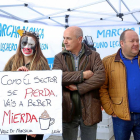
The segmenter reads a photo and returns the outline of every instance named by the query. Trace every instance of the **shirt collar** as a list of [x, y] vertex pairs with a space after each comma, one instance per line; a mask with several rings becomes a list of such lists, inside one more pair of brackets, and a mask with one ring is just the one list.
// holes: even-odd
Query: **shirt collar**
[[71, 52], [69, 50], [69, 53], [76, 57], [79, 57], [81, 54], [83, 50], [83, 45], [80, 51], [79, 50], [78, 56], [77, 56]]

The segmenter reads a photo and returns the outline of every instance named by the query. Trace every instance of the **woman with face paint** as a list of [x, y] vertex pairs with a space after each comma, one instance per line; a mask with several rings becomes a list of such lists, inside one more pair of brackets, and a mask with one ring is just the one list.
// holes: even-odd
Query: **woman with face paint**
[[[37, 70], [50, 70], [47, 60], [44, 56], [41, 50], [39, 40], [39, 35], [33, 32], [27, 32], [23, 30], [18, 30], [18, 32], [21, 36], [19, 43], [19, 45], [17, 49], [16, 54], [11, 57], [5, 66], [4, 71], [20, 71]], [[26, 140], [26, 136], [27, 138], [27, 140], [43, 140], [43, 135], [29, 134], [31, 135], [9, 135], [9, 140]]]

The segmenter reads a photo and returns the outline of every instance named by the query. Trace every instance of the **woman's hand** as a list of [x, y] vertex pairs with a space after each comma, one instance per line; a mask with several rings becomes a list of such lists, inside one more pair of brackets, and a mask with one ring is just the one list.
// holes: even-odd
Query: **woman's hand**
[[18, 68], [17, 71], [29, 71], [28, 68], [24, 67], [26, 66], [22, 66]]
[[36, 134], [27, 134], [27, 135], [35, 138], [36, 136]]

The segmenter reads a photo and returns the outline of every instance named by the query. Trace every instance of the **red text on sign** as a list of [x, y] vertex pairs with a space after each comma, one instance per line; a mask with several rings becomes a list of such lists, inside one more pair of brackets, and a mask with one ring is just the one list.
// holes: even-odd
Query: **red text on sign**
[[30, 95], [30, 97], [34, 97], [47, 96], [51, 96], [51, 95], [55, 96], [55, 95], [53, 91], [46, 88], [43, 89], [45, 90], [40, 90], [38, 89], [34, 90], [31, 88], [27, 88], [26, 90], [25, 97], [26, 100], [27, 95]]
[[4, 123], [6, 118], [8, 117], [9, 121], [9, 124], [14, 123], [32, 123], [33, 119], [35, 122], [39, 122], [38, 121], [35, 115], [34, 114], [32, 115], [29, 113], [22, 113], [24, 114], [19, 113], [17, 114], [11, 113], [11, 109], [10, 111], [9, 109], [8, 114], [5, 110], [4, 112], [2, 126]]

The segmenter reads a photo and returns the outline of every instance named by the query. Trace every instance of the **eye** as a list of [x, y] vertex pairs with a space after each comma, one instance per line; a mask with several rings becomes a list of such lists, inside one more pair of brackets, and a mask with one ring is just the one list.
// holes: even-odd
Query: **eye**
[[22, 42], [22, 43], [25, 47], [26, 43], [26, 42]]

